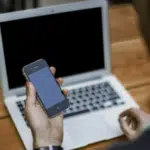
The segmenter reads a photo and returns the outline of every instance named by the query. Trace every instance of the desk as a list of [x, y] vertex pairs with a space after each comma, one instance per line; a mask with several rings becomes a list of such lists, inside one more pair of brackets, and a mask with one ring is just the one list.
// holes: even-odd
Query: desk
[[[150, 112], [150, 98], [150, 68], [150, 60], [146, 50], [146, 48], [138, 30], [136, 24], [136, 16], [132, 6], [128, 4], [129, 5], [111, 6], [109, 11], [110, 17], [110, 24], [111, 40], [112, 62], [112, 71], [120, 80], [141, 107], [143, 109], [148, 112]], [[19, 136], [16, 131], [15, 127], [12, 122], [8, 113], [2, 101], [2, 95], [0, 100], [0, 149], [5, 150], [25, 150]], [[82, 150], [104, 149], [115, 142], [121, 141], [126, 138], [123, 136], [112, 140], [96, 143], [80, 149]], [[2, 94], [0, 90], [0, 96]]]

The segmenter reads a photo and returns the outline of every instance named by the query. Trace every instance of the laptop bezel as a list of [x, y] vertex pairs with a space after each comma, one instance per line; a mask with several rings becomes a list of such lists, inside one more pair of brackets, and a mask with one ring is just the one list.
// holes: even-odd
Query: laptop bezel
[[[96, 8], [101, 7], [102, 9], [102, 21], [104, 45], [104, 62], [105, 64], [104, 69], [101, 69], [80, 74], [67, 77], [64, 77], [65, 84], [63, 86], [70, 84], [73, 84], [78, 82], [82, 82], [94, 79], [99, 78], [111, 72], [111, 68], [110, 51], [109, 27], [108, 18], [108, 2], [105, 0], [93, 0], [89, 1], [86, 1], [70, 3], [63, 4], [46, 7], [39, 8], [13, 12], [2, 14], [0, 14], [0, 23], [8, 21], [17, 20], [22, 19], [29, 18], [51, 14], [55, 14], [59, 13], [72, 11], [77, 10], [81, 10], [89, 8]], [[24, 94], [25, 92], [25, 87], [21, 87], [13, 89], [9, 89], [8, 80], [6, 69], [5, 59], [4, 55], [2, 39], [1, 30], [1, 25], [0, 28], [0, 64], [1, 72], [0, 70], [1, 76], [1, 82], [3, 93], [5, 97]]]

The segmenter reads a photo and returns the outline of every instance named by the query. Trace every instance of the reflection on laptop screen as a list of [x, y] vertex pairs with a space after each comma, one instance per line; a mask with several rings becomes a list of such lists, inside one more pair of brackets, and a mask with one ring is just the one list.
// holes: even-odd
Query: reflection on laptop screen
[[104, 60], [102, 28], [102, 12], [101, 8], [96, 8], [92, 9], [89, 9], [71, 12], [68, 12], [56, 14], [37, 17], [6, 22], [1, 23], [1, 28], [3, 43], [7, 71], [9, 87], [10, 89], [17, 88], [25, 84], [25, 80], [22, 74], [22, 70], [23, 66], [36, 60], [41, 58], [46, 59], [49, 65], [57, 67], [57, 75], [62, 77], [96, 70], [104, 68]]

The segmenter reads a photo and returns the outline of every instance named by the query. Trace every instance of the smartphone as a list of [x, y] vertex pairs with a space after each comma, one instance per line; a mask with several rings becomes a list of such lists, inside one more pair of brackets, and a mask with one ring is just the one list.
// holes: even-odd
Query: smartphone
[[62, 112], [69, 107], [69, 102], [65, 95], [63, 93], [60, 86], [55, 78], [55, 77], [50, 70], [46, 60], [42, 59], [40, 59], [23, 67], [23, 75], [25, 76], [26, 80], [30, 81], [34, 86], [36, 90], [37, 95], [40, 103], [43, 109], [49, 117], [53, 117], [57, 115]]

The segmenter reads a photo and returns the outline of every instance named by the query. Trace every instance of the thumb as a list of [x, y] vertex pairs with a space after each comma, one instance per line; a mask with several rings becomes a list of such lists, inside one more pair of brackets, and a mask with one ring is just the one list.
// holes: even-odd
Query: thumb
[[29, 82], [27, 82], [26, 87], [27, 95], [27, 99], [26, 104], [30, 106], [35, 105], [36, 99], [36, 92], [34, 86]]
[[120, 123], [120, 126], [122, 130], [127, 137], [131, 139], [132, 136], [133, 138], [136, 134], [136, 128], [135, 130], [131, 128], [126, 119], [122, 118], [119, 119]]

